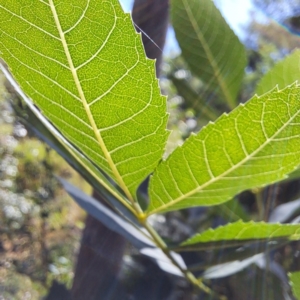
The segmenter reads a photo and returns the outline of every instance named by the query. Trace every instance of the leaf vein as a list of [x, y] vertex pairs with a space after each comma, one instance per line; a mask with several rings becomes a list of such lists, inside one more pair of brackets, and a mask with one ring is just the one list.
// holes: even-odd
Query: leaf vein
[[[9, 54], [22, 65], [32, 71], [35, 72], [51, 82], [56, 85], [67, 93], [71, 96], [75, 98], [77, 100], [81, 102], [81, 99], [75, 95], [70, 91], [51, 78], [46, 75], [42, 72], [31, 67], [19, 60], [16, 56], [11, 53]], [[9, 49], [8, 49], [2, 44], [4, 48], [6, 48], [9, 52]]]
[[203, 141], [202, 142], [203, 149], [204, 159], [205, 163], [210, 177], [212, 178], [210, 179], [214, 179], [215, 177], [213, 173], [212, 172], [209, 162], [208, 158], [205, 144], [205, 140]]
[[202, 45], [205, 52], [210, 63], [213, 68], [214, 71], [214, 75], [218, 82], [224, 96], [228, 101], [228, 103], [232, 103], [231, 97], [229, 92], [224, 81], [224, 79], [220, 69], [219, 69], [215, 59], [209, 48], [206, 40], [198, 26], [197, 22], [194, 18], [191, 8], [186, 0], [182, 0], [186, 10], [190, 22], [191, 22], [197, 36]]
[[[115, 19], [111, 29], [109, 33], [107, 35], [106, 39], [105, 39], [100, 47], [90, 58], [80, 65], [76, 67], [75, 68], [76, 72], [77, 71], [86, 65], [99, 55], [99, 54], [106, 45], [112, 34], [116, 26], [116, 23], [117, 19], [116, 15], [114, 15]], [[114, 11], [114, 8], [112, 4], [113, 9]]]
[[240, 142], [240, 144], [244, 153], [245, 157], [248, 157], [249, 155], [249, 154], [246, 148], [243, 140], [238, 128], [237, 119], [237, 118], [234, 119], [235, 125], [234, 127]]
[[58, 106], [58, 107], [66, 112], [80, 122], [85, 126], [92, 130], [92, 127], [87, 123], [80, 118], [71, 111], [62, 105], [47, 97], [43, 94], [38, 91], [39, 90], [34, 89], [34, 87], [28, 82], [28, 85], [33, 89], [35, 94], [37, 94], [53, 104], [53, 105]]
[[138, 112], [123, 120], [113, 125], [101, 128], [100, 130], [99, 128], [99, 132], [101, 132], [112, 129], [121, 125], [129, 121], [131, 121], [136, 117], [143, 113], [151, 106], [153, 90], [151, 85], [150, 102], [147, 102], [143, 109], [139, 110]]
[[59, 38], [55, 36], [43, 29], [32, 23], [25, 19], [21, 16], [16, 14], [4, 7], [5, 6], [0, 5], [0, 9], [1, 8], [15, 17], [21, 19], [22, 21], [35, 28], [49, 36], [50, 36], [55, 39], [57, 40], [61, 40]]
[[176, 189], [179, 193], [181, 195], [183, 195], [183, 193], [179, 187], [179, 186], [172, 173], [170, 168], [167, 168], [167, 170], [172, 181]]
[[98, 130], [94, 117], [91, 111], [81, 84], [69, 50], [67, 42], [61, 26], [60, 22], [53, 0], [49, 0], [52, 12], [60, 37], [61, 42], [63, 46], [72, 74], [74, 80], [83, 105], [94, 132], [96, 138], [99, 144], [99, 146], [103, 153], [111, 170], [120, 186], [123, 190], [130, 201], [134, 203], [133, 198], [117, 168], [104, 142], [103, 138]]
[[85, 8], [82, 14], [79, 18], [75, 24], [68, 29], [64, 31], [64, 34], [66, 34], [70, 32], [78, 26], [84, 17], [89, 6], [90, 2], [90, 0], [87, 0], [87, 3]]
[[[181, 201], [186, 198], [191, 196], [209, 186], [219, 180], [229, 178], [224, 176], [226, 176], [244, 164], [248, 161], [249, 161], [258, 153], [268, 144], [279, 134], [298, 116], [300, 112], [298, 110], [292, 117], [292, 118], [280, 127], [269, 139], [264, 142], [255, 150], [239, 162], [232, 168], [230, 168], [221, 174], [210, 180], [209, 180], [200, 186], [190, 191], [184, 195], [179, 197], [168, 202], [156, 209], [151, 210], [151, 214], [152, 214], [165, 209], [168, 207], [173, 205]], [[157, 178], [161, 181], [160, 177], [158, 175]], [[251, 176], [253, 177], [253, 173]]]
[[118, 79], [114, 81], [114, 82], [108, 90], [103, 93], [97, 98], [91, 101], [88, 105], [89, 106], [91, 106], [100, 100], [112, 91], [118, 84], [121, 81], [138, 65], [139, 61], [138, 58], [136, 62], [132, 67], [131, 67]]

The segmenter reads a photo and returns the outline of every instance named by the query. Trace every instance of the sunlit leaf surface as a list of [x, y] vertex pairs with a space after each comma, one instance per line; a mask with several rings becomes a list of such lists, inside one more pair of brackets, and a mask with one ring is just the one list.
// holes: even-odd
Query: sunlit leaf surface
[[[43, 115], [23, 92], [2, 64], [0, 64], [0, 68], [12, 86], [27, 105], [21, 109], [18, 105], [13, 105], [18, 116], [23, 123], [34, 132], [36, 136], [45, 142], [68, 162], [80, 175], [86, 179], [97, 192], [101, 194], [105, 200], [124, 214], [129, 215], [135, 219], [132, 214], [134, 211], [133, 207], [127, 202], [124, 196], [100, 170], [85, 156], [81, 152], [65, 139], [49, 120], [44, 117]], [[127, 210], [131, 210], [131, 213]]]
[[0, 49], [1, 57], [5, 60], [14, 76], [25, 92], [68, 140], [81, 150], [89, 159], [103, 170], [119, 184], [129, 199], [133, 199], [137, 187], [146, 176], [152, 172], [163, 154], [167, 133], [165, 129], [167, 119], [165, 98], [161, 96], [154, 70], [154, 61], [148, 60], [145, 56], [140, 36], [136, 34], [129, 15], [123, 12], [117, 0], [82, 0], [62, 1], [11, 0], [0, 2]]
[[149, 214], [197, 206], [212, 206], [229, 200], [238, 193], [244, 190], [272, 183], [284, 178], [300, 164], [300, 86], [295, 84], [279, 91], [275, 89], [260, 97], [255, 96], [244, 105], [241, 105], [231, 113], [222, 115], [215, 123], [211, 123], [197, 134], [188, 138], [182, 147], [178, 147], [168, 158], [159, 165], [150, 182], [150, 194], [151, 202], [148, 210]]

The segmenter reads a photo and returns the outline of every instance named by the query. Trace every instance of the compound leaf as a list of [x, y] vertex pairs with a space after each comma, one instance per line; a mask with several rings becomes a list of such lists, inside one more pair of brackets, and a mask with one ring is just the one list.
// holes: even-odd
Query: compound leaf
[[127, 196], [133, 201], [137, 187], [150, 172], [155, 168], [163, 153], [167, 136], [166, 125], [167, 119], [165, 97], [161, 96], [155, 74], [154, 61], [146, 59], [140, 36], [135, 32], [129, 14], [125, 14], [117, 0], [78, 0], [66, 1], [50, 0], [46, 1], [26, 0], [11, 0], [0, 3], [0, 52], [15, 78], [25, 92], [67, 139], [83, 152], [92, 162], [104, 171], [119, 184]]
[[[276, 86], [281, 89], [295, 82], [300, 80], [300, 50], [296, 50], [292, 53], [279, 62], [262, 78], [257, 86], [256, 91], [257, 94], [260, 95], [272, 89]], [[296, 179], [300, 177], [300, 173], [299, 168], [290, 174], [288, 179]]]
[[190, 136], [182, 146], [177, 148], [167, 159], [160, 164], [151, 178], [149, 190], [151, 202], [148, 210], [149, 214], [168, 211], [196, 206], [212, 206], [229, 200], [238, 193], [244, 190], [269, 184], [283, 179], [300, 164], [300, 86], [294, 84], [282, 90], [275, 89], [259, 97], [255, 95], [246, 105], [241, 105], [229, 114], [222, 115], [215, 123], [211, 123], [197, 134]]

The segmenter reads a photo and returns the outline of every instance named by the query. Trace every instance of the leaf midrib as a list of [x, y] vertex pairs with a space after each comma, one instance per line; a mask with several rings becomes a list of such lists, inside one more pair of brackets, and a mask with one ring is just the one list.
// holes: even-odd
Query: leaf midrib
[[201, 43], [206, 54], [210, 64], [212, 67], [214, 71], [215, 76], [221, 88], [223, 94], [227, 101], [227, 102], [231, 109], [235, 108], [235, 103], [234, 105], [233, 100], [227, 88], [220, 70], [218, 67], [206, 41], [201, 31], [198, 26], [197, 22], [194, 17], [190, 7], [187, 1], [188, 0], [182, 0], [187, 13], [191, 23], [194, 29], [197, 36]]
[[246, 155], [246, 157], [234, 166], [218, 176], [213, 178], [202, 185], [194, 189], [187, 193], [182, 195], [176, 199], [161, 206], [149, 212], [149, 214], [153, 214], [164, 210], [169, 207], [174, 205], [191, 196], [212, 184], [213, 184], [227, 175], [234, 171], [245, 163], [250, 160], [273, 140], [279, 134], [294, 120], [294, 118], [298, 116], [300, 112], [300, 110], [298, 110], [290, 119], [286, 124], [285, 124], [275, 133], [270, 137], [266, 139], [266, 140], [263, 144], [250, 154]]
[[[43, 116], [35, 105], [30, 101], [17, 84], [12, 77], [12, 76], [0, 62], [0, 69], [8, 80], [16, 90], [18, 94], [22, 97], [31, 111], [42, 123], [53, 136], [57, 139], [59, 143], [71, 156], [78, 164], [82, 167], [99, 183], [114, 197], [118, 200], [134, 214], [136, 212], [123, 195], [122, 195], [100, 176], [99, 176], [97, 172], [81, 159], [80, 152], [67, 140], [65, 138], [54, 126], [50, 125], [50, 122]], [[89, 158], [84, 158], [87, 160]]]
[[62, 29], [59, 19], [53, 0], [49, 0], [49, 3], [57, 29], [59, 33], [60, 39], [63, 46], [72, 75], [82, 103], [88, 118], [91, 125], [96, 138], [103, 153], [112, 171], [115, 176], [118, 183], [130, 201], [134, 204], [134, 200], [126, 185], [115, 164], [105, 144], [100, 132], [97, 127], [96, 123], [90, 109], [89, 104], [88, 104], [77, 73], [77, 69], [74, 66], [72, 58], [65, 38], [65, 34]]

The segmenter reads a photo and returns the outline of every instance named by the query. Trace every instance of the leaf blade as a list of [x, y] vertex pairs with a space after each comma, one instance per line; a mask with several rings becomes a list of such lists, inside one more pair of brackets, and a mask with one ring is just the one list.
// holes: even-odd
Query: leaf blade
[[63, 3], [36, 1], [12, 1], [0, 5], [0, 9], [3, 20], [0, 26], [1, 41], [0, 45], [1, 55], [10, 67], [16, 79], [24, 90], [68, 140], [81, 150], [92, 161], [103, 170], [121, 186], [128, 198], [133, 199], [137, 187], [144, 178], [151, 173], [161, 158], [167, 137], [166, 124], [167, 119], [165, 98], [160, 93], [154, 73], [154, 61], [146, 60], [140, 36], [134, 30], [129, 14], [124, 14], [117, 0], [111, 2], [90, 0], [85, 2], [76, 0]]
[[[114, 207], [118, 209], [120, 213], [133, 217], [137, 223], [137, 218], [133, 216], [134, 210], [129, 204], [124, 196], [93, 163], [76, 148], [65, 139], [61, 134], [41, 113], [33, 104], [27, 96], [23, 92], [17, 84], [4, 66], [0, 62], [0, 69], [19, 96], [23, 99], [27, 106], [20, 111], [18, 107], [14, 107], [17, 114], [22, 120], [37, 136], [51, 147], [69, 163], [71, 167], [72, 167], [84, 177], [95, 190], [99, 193]], [[24, 117], [24, 112], [28, 116]]]
[[298, 299], [300, 299], [300, 272], [294, 272], [289, 274], [290, 284], [291, 282], [292, 289], [294, 296]]
[[171, 12], [173, 26], [175, 30], [176, 36], [182, 50], [182, 54], [194, 74], [196, 75], [207, 84], [210, 90], [217, 91], [227, 102], [231, 108], [234, 108], [236, 103], [236, 97], [240, 87], [246, 62], [246, 56], [244, 48], [211, 0], [200, 1], [196, 0], [173, 0]]
[[296, 50], [292, 53], [279, 62], [268, 72], [263, 77], [258, 84], [256, 89], [256, 93], [260, 95], [267, 92], [272, 89], [276, 86], [280, 89], [282, 89], [288, 85], [300, 80], [299, 69], [300, 54], [300, 50]]
[[185, 104], [188, 108], [192, 108], [201, 119], [204, 119], [209, 121], [213, 121], [221, 114], [219, 114], [215, 111], [213, 109], [209, 104], [204, 101], [204, 97], [198, 95], [198, 93], [194, 90], [192, 88], [187, 81], [188, 80], [176, 78], [177, 77], [172, 74], [168, 76], [177, 90], [178, 95], [179, 95], [184, 98], [185, 102]]
[[258, 240], [265, 239], [269, 239], [288, 238], [291, 240], [298, 240], [300, 237], [300, 224], [286, 224], [258, 222], [247, 222], [239, 221], [234, 223], [230, 223], [226, 225], [217, 227], [216, 229], [211, 229], [207, 230], [202, 233], [197, 234], [181, 244], [183, 246], [194, 245], [199, 243], [216, 242], [229, 240], [230, 241], [236, 240], [237, 241], [246, 240], [248, 241], [252, 239]]
[[245, 105], [241, 105], [228, 115], [224, 114], [215, 123], [211, 123], [200, 131], [197, 135], [193, 135], [186, 141], [182, 147], [178, 147], [167, 159], [160, 164], [151, 178], [149, 191], [151, 202], [148, 210], [149, 214], [196, 206], [211, 206], [225, 202], [241, 191], [275, 182], [282, 179], [300, 164], [299, 152], [300, 140], [299, 124], [300, 120], [299, 112], [300, 106], [299, 95], [300, 89], [298, 85], [294, 84], [281, 91], [274, 90], [260, 97], [255, 96]]

